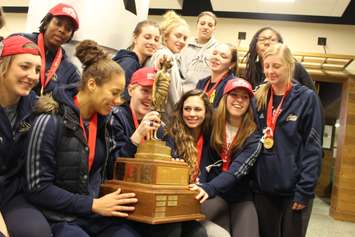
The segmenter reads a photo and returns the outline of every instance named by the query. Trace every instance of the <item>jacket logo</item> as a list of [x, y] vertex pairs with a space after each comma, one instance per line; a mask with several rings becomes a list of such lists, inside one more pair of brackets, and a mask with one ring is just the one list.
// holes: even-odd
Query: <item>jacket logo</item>
[[297, 121], [298, 117], [297, 115], [291, 114], [287, 116], [289, 117], [286, 118], [286, 121]]
[[29, 129], [30, 131], [31, 125], [31, 124], [26, 122], [21, 122], [19, 126], [18, 132], [19, 131], [20, 133], [27, 132]]

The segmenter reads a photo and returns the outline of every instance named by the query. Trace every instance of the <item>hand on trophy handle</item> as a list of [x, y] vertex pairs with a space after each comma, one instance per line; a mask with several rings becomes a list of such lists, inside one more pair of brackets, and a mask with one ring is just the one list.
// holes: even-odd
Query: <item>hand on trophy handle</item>
[[190, 190], [192, 191], [196, 191], [200, 192], [195, 196], [195, 199], [199, 200], [201, 204], [202, 203], [205, 202], [209, 197], [209, 196], [206, 191], [196, 184], [190, 184], [189, 187]]
[[155, 61], [154, 63], [154, 67], [158, 70], [164, 69], [163, 68], [163, 67], [165, 63], [169, 63], [169, 64], [173, 65], [173, 58], [170, 56], [165, 54], [161, 54]]
[[141, 143], [142, 139], [145, 138], [148, 140], [152, 139], [154, 136], [154, 131], [158, 129], [159, 128], [161, 123], [159, 113], [155, 111], [151, 111], [145, 115], [141, 122], [133, 134], [132, 133], [131, 140], [132, 142], [137, 145]]
[[134, 204], [138, 202], [138, 199], [136, 198], [134, 193], [121, 193], [121, 188], [116, 191], [105, 195], [100, 198], [98, 198], [93, 200], [92, 208], [92, 212], [102, 216], [113, 217], [127, 217], [129, 212], [134, 211], [135, 207], [131, 205]]

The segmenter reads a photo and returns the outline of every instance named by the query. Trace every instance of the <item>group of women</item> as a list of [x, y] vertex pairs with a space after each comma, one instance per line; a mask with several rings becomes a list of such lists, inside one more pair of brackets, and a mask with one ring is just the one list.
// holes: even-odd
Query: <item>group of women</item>
[[[202, 12], [197, 19], [197, 38], [188, 43], [189, 27], [185, 20], [173, 12], [168, 12], [160, 24], [150, 21], [139, 22], [134, 30], [132, 45], [127, 49], [121, 49], [111, 59], [95, 41], [87, 40], [80, 42], [75, 52], [84, 67], [81, 75], [66, 55], [62, 45], [70, 41], [79, 26], [79, 19], [72, 6], [60, 3], [53, 7], [43, 19], [38, 33], [12, 35], [3, 40], [0, 61], [0, 151], [0, 236], [208, 236], [269, 237], [305, 236], [311, 211], [315, 185], [320, 172], [322, 123], [319, 99], [314, 91], [314, 84], [301, 64], [296, 63], [280, 34], [270, 27], [260, 29], [251, 40], [244, 75], [238, 69], [237, 49], [229, 44], [217, 42], [213, 35], [218, 20], [212, 12]], [[190, 189], [195, 190], [207, 220], [159, 225], [139, 224], [126, 219], [138, 201], [134, 193], [122, 193], [120, 189], [104, 196], [99, 195], [100, 183], [112, 175], [112, 162], [120, 157], [133, 157], [141, 141], [153, 139], [154, 132], [172, 148], [172, 157], [183, 160], [189, 165]], [[172, 62], [166, 117], [152, 110], [152, 89], [157, 70], [161, 69], [162, 59]]]

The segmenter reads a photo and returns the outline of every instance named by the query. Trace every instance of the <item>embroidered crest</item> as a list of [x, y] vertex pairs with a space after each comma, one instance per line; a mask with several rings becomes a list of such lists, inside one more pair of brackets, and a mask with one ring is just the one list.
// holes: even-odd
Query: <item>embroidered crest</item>
[[22, 133], [29, 131], [31, 127], [32, 127], [30, 123], [25, 122], [21, 122], [18, 129], [19, 132]]
[[289, 117], [286, 118], [286, 121], [297, 121], [298, 117], [297, 115], [291, 114], [287, 116]]

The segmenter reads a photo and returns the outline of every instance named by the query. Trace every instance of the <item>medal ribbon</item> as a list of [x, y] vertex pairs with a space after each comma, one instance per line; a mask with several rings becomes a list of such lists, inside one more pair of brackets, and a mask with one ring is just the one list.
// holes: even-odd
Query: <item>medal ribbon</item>
[[[197, 143], [197, 164], [195, 168], [198, 171], [199, 171], [200, 164], [202, 157], [204, 141], [204, 139], [203, 135], [200, 135], [198, 140]], [[199, 174], [199, 172], [193, 172], [195, 173], [194, 177], [192, 177], [192, 181], [195, 182], [197, 178], [197, 177]]]
[[[227, 141], [227, 126], [225, 126], [225, 131], [224, 142], [222, 150], [220, 154], [221, 158], [223, 162], [222, 169], [222, 171], [228, 171], [230, 164], [231, 159], [230, 154], [230, 146], [228, 146]], [[231, 144], [235, 143], [236, 141], [237, 136], [238, 132], [237, 132], [234, 137]]]
[[[137, 129], [139, 125], [139, 123], [136, 115], [133, 109], [130, 107], [132, 117], [135, 129]], [[144, 139], [144, 137], [141, 142], [143, 145]]]
[[[97, 133], [97, 113], [95, 113], [95, 114], [91, 116], [89, 124], [89, 129], [88, 127], [89, 133], [89, 137], [87, 137], [86, 130], [84, 126], [82, 117], [80, 114], [80, 125], [83, 131], [83, 134], [88, 144], [89, 150], [88, 167], [90, 172], [95, 156], [96, 145]], [[75, 106], [79, 108], [80, 111], [79, 102], [77, 96], [74, 97], [74, 102]]]
[[57, 50], [55, 57], [49, 70], [48, 69], [47, 77], [47, 81], [45, 76], [46, 64], [45, 51], [44, 44], [44, 40], [43, 33], [40, 33], [38, 37], [38, 42], [37, 42], [39, 49], [41, 57], [41, 73], [40, 77], [41, 87], [41, 96], [43, 93], [44, 89], [52, 78], [59, 66], [62, 58], [62, 49], [59, 47]]
[[[215, 90], [216, 88], [219, 84], [225, 77], [227, 73], [224, 73], [224, 74], [220, 76], [216, 82], [209, 91], [208, 88], [211, 83], [211, 79], [209, 80], [208, 81], [206, 85], [205, 86], [203, 91], [208, 95], [208, 98], [210, 98], [212, 94], [215, 94]], [[214, 101], [210, 102], [213, 103], [213, 102]], [[214, 100], [214, 95], [213, 98]]]
[[273, 97], [274, 93], [272, 87], [271, 89], [271, 93], [268, 105], [267, 112], [267, 126], [266, 133], [270, 133], [269, 134], [265, 134], [267, 138], [268, 137], [273, 137], [274, 132], [276, 125], [277, 120], [282, 111], [281, 108], [285, 99], [291, 90], [292, 86], [291, 83], [290, 83], [287, 88], [286, 92], [285, 93], [282, 97], [281, 101], [273, 113]]

